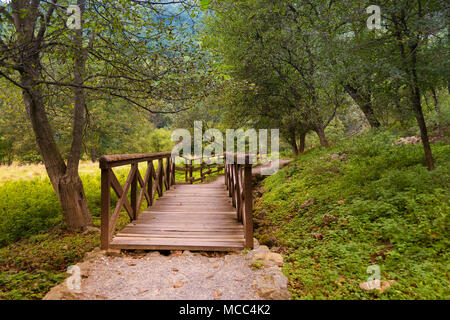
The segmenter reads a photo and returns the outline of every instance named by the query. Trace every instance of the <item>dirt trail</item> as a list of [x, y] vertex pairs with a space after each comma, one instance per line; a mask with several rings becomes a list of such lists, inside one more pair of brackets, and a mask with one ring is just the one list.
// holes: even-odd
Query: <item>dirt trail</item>
[[89, 270], [84, 270], [84, 278], [81, 284], [85, 299], [156, 299], [160, 300], [171, 299], [195, 300], [200, 299], [240, 299], [245, 300], [260, 299], [252, 286], [260, 271], [252, 269], [242, 254], [231, 254], [220, 257], [209, 257], [199, 254], [176, 252], [167, 257], [156, 252], [152, 252], [143, 256], [133, 256], [115, 257], [101, 256], [89, 263]]

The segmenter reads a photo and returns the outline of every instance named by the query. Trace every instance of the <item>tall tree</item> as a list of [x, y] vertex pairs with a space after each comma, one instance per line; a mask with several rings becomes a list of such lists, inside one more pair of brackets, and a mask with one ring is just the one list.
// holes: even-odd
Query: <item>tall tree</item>
[[[164, 15], [164, 3], [145, 1], [123, 0], [120, 9], [114, 1], [90, 1], [88, 7], [85, 0], [78, 0], [83, 19], [83, 29], [68, 30], [66, 23], [67, 1], [12, 0], [9, 5], [1, 4], [0, 9], [0, 75], [21, 89], [24, 103], [48, 175], [61, 203], [64, 219], [69, 229], [84, 228], [92, 222], [78, 171], [78, 166], [82, 149], [82, 141], [87, 109], [86, 100], [86, 89], [98, 96], [111, 96], [123, 99], [133, 106], [152, 112], [177, 112], [180, 108], [170, 106], [164, 111], [158, 101], [178, 101], [186, 98], [200, 87], [201, 78], [186, 79], [197, 66], [197, 59], [185, 59], [189, 56], [196, 56], [195, 46], [188, 46], [189, 40], [177, 38], [175, 21], [180, 12]], [[70, 151], [66, 162], [56, 142], [48, 111], [58, 106], [50, 104], [58, 97], [62, 99], [69, 93], [73, 96], [72, 130]], [[182, 6], [189, 1], [180, 1], [181, 9], [186, 9]]]
[[[299, 128], [314, 130], [317, 134], [323, 146], [329, 146], [325, 134], [325, 129], [332, 118], [337, 106], [328, 99], [331, 92], [335, 93], [335, 88], [328, 80], [321, 68], [321, 58], [320, 49], [317, 45], [316, 38], [311, 36], [311, 31], [305, 23], [301, 23], [292, 17], [292, 12], [288, 11], [285, 2], [262, 0], [257, 1], [222, 1], [214, 3], [214, 13], [208, 23], [208, 35], [205, 42], [216, 55], [221, 58], [226, 66], [230, 66], [229, 71], [232, 76], [241, 81], [248, 81], [256, 86], [254, 97], [259, 99], [260, 107], [266, 110], [265, 114], [283, 112], [281, 105], [287, 106], [290, 110], [284, 112], [297, 114]], [[294, 133], [286, 135], [288, 140], [295, 141]], [[261, 100], [274, 103], [262, 103]]]
[[422, 106], [422, 96], [428, 80], [437, 72], [431, 68], [432, 62], [424, 54], [438, 39], [446, 37], [448, 18], [445, 14], [449, 8], [448, 1], [433, 1], [417, 0], [415, 1], [379, 1], [382, 10], [385, 23], [385, 33], [380, 36], [383, 40], [393, 67], [400, 71], [399, 81], [408, 89], [413, 112], [418, 124], [425, 154], [425, 161], [429, 170], [434, 170], [434, 163], [425, 119]]

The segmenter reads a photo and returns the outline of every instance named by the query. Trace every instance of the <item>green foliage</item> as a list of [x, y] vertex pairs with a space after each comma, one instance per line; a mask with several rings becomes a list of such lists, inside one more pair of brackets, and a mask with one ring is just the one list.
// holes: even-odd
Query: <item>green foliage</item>
[[89, 157], [94, 160], [102, 155], [109, 154], [134, 153], [146, 153], [167, 151], [171, 150], [172, 144], [170, 134], [167, 129], [155, 129], [153, 125], [150, 121], [151, 117], [144, 113], [134, 109], [117, 101], [109, 101], [111, 104], [101, 103], [94, 104], [91, 113], [91, 121], [88, 130], [88, 134], [86, 138], [87, 152]]
[[10, 165], [13, 161], [18, 161], [22, 163], [40, 162], [41, 158], [39, 154], [31, 127], [24, 108], [20, 90], [12, 85], [8, 83], [4, 79], [0, 79], [0, 111], [1, 115], [0, 124], [0, 164], [6, 164]]
[[0, 249], [0, 299], [16, 300], [19, 299], [40, 299], [54, 286], [62, 282], [68, 275], [66, 272], [68, 266], [72, 265], [81, 260], [85, 252], [90, 251], [95, 247], [99, 245], [99, 237], [98, 233], [78, 234], [69, 233], [56, 229], [48, 233], [39, 234]]
[[253, 264], [253, 268], [257, 269], [261, 269], [262, 265], [262, 261], [255, 261]]
[[65, 279], [65, 275], [60, 273], [44, 272], [46, 273], [29, 273], [22, 271], [16, 272], [6, 271], [4, 272], [0, 272], [0, 298], [8, 300], [19, 300], [40, 299], [44, 297], [45, 293], [49, 291], [54, 286], [60, 283]]
[[[37, 178], [33, 179], [21, 179], [17, 181], [10, 181], [0, 184], [0, 299], [40, 299], [53, 287], [65, 279], [67, 267], [81, 260], [85, 252], [90, 251], [99, 244], [100, 237], [98, 233], [70, 233], [63, 230], [61, 209], [48, 178]], [[95, 168], [95, 172], [81, 174], [88, 203], [92, 213], [94, 226], [100, 227], [100, 175], [99, 170]], [[116, 229], [122, 229], [129, 221], [128, 215], [122, 211]], [[128, 169], [115, 169], [118, 180], [123, 184], [128, 174]], [[117, 203], [117, 196], [112, 194], [112, 204]], [[145, 171], [145, 167], [140, 169], [142, 175]]]
[[[439, 143], [432, 146], [437, 166], [436, 171], [430, 172], [423, 167], [423, 158], [420, 145], [392, 146], [395, 136], [387, 132], [375, 133], [371, 132], [339, 143], [330, 150], [316, 149], [301, 156], [289, 167], [266, 179], [264, 183], [265, 193], [256, 206], [256, 214], [265, 214], [276, 228], [275, 235], [286, 250], [286, 265], [284, 270], [290, 279], [290, 286], [295, 299], [450, 299], [450, 292], [448, 288], [450, 231], [448, 182], [450, 178], [450, 145]], [[397, 280], [384, 294], [361, 291], [358, 283], [367, 281], [366, 267], [377, 263], [381, 268], [382, 280]], [[315, 199], [312, 205], [302, 206], [308, 199]], [[329, 154], [340, 154], [342, 159], [332, 159]]]
[[310, 130], [322, 131], [337, 108], [343, 108], [347, 105], [342, 87], [334, 84], [323, 65], [330, 65], [322, 59], [326, 49], [317, 44], [318, 38], [310, 36], [316, 31], [304, 21], [301, 21], [290, 11], [301, 4], [292, 5], [289, 1], [269, 1], [265, 0], [249, 1], [238, 1], [227, 0], [213, 3], [214, 14], [207, 20], [202, 43], [221, 59], [222, 65], [216, 69], [218, 73], [227, 72], [232, 78], [235, 85], [225, 86], [225, 104], [229, 110], [225, 117], [232, 118], [230, 122], [238, 123], [245, 119], [254, 126], [267, 128], [272, 127], [280, 128], [281, 136], [293, 146], [299, 136]]
[[25, 237], [38, 233], [43, 230], [47, 230], [61, 221], [60, 205], [51, 185], [48, 179], [36, 179], [28, 181], [12, 181], [4, 183], [0, 187], [0, 246], [10, 243], [19, 239]]
[[[144, 153], [170, 151], [172, 146], [170, 133], [166, 128], [155, 129], [148, 114], [129, 107], [117, 100], [109, 100], [108, 103], [95, 101], [90, 102], [89, 122], [86, 131], [84, 151], [82, 157], [86, 159], [97, 160], [101, 155], [121, 153]], [[21, 163], [38, 163], [42, 161], [35, 140], [34, 135], [23, 108], [19, 90], [0, 81], [0, 111], [2, 115], [0, 122], [0, 163], [10, 164], [14, 161]], [[70, 149], [72, 132], [71, 127], [66, 125], [71, 116], [72, 106], [65, 106], [51, 118], [55, 134], [55, 139], [64, 157], [68, 155]]]

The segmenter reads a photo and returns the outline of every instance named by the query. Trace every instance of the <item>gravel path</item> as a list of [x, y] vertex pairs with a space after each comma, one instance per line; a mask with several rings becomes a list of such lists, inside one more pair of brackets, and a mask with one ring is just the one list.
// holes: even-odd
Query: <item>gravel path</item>
[[192, 300], [205, 299], [231, 299], [248, 300], [261, 299], [256, 293], [252, 285], [260, 270], [254, 270], [244, 258], [243, 254], [230, 254], [213, 257], [186, 251], [188, 252], [175, 252], [168, 256], [162, 255], [158, 252], [153, 252], [140, 256], [133, 256], [113, 257], [101, 255], [90, 261], [87, 266], [89, 270], [81, 270], [83, 275], [82, 284], [82, 291], [86, 298], [107, 299], [126, 299], [130, 300], [139, 299], [174, 299]]

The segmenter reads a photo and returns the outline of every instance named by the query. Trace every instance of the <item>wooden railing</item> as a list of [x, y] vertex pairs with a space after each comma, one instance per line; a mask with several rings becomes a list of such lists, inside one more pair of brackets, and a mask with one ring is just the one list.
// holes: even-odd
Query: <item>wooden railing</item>
[[[143, 201], [145, 197], [148, 206], [153, 205], [157, 193], [159, 198], [175, 184], [175, 171], [179, 170], [185, 172], [185, 181], [191, 183], [204, 180], [207, 175], [225, 170], [225, 183], [232, 201], [232, 205], [236, 208], [237, 218], [244, 226], [245, 246], [253, 249], [253, 209], [252, 186], [252, 166], [249, 155], [245, 155], [245, 164], [237, 164], [238, 154], [233, 154], [235, 163], [213, 164], [208, 160], [202, 161], [198, 168], [193, 165], [194, 158], [185, 158], [185, 168], [177, 167], [169, 152], [148, 154], [133, 154], [104, 156], [100, 157], [101, 181], [101, 249], [108, 249], [114, 233], [121, 212], [124, 207], [132, 222], [137, 219]], [[131, 165], [125, 184], [122, 187], [112, 168]], [[119, 199], [111, 215], [111, 187]], [[147, 169], [144, 177], [140, 176], [139, 163], [147, 162]], [[193, 178], [193, 172], [200, 169], [200, 178]], [[155, 170], [154, 161], [159, 161]], [[224, 154], [219, 156], [221, 160], [226, 156]], [[138, 193], [138, 184], [141, 188]], [[127, 199], [130, 192], [130, 200]], [[213, 169], [217, 164], [217, 168]]]
[[244, 227], [245, 244], [247, 248], [253, 248], [253, 206], [252, 183], [252, 165], [250, 159], [251, 156], [247, 154], [243, 156], [244, 162], [243, 164], [238, 164], [238, 154], [232, 154], [229, 158], [234, 158], [233, 163], [225, 163], [225, 181], [230, 197], [232, 197], [232, 203], [236, 210], [238, 221], [242, 222]]
[[[104, 156], [100, 158], [101, 180], [101, 249], [107, 249], [114, 233], [120, 213], [124, 206], [131, 221], [136, 220], [144, 198], [144, 196], [149, 207], [153, 204], [156, 193], [159, 197], [163, 196], [164, 190], [169, 190], [175, 183], [175, 165], [172, 160], [170, 151], [161, 153], [118, 155]], [[112, 168], [127, 165], [132, 165], [123, 188], [120, 184], [112, 169]], [[111, 187], [118, 196], [118, 201], [112, 214], [110, 214], [111, 194]], [[144, 177], [141, 176], [138, 165], [143, 162], [147, 162], [147, 169]], [[159, 161], [155, 171], [154, 161]], [[127, 196], [130, 190], [130, 202]], [[138, 183], [140, 186], [140, 191], [138, 195]]]
[[[185, 174], [185, 182], [192, 184], [195, 182], [199, 181], [203, 182], [208, 175], [215, 173], [220, 173], [224, 168], [223, 162], [224, 156], [223, 154], [220, 155], [211, 157], [211, 158], [185, 156], [181, 156], [185, 161], [184, 167], [180, 167], [176, 166], [175, 170], [179, 171], [183, 171]], [[200, 171], [200, 177], [196, 178], [193, 176], [195, 171]], [[196, 166], [194, 162], [199, 159], [202, 162]], [[214, 158], [218, 162], [214, 163], [210, 160]]]

